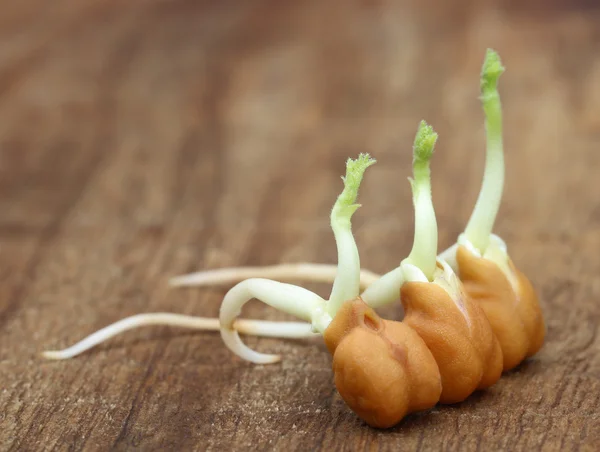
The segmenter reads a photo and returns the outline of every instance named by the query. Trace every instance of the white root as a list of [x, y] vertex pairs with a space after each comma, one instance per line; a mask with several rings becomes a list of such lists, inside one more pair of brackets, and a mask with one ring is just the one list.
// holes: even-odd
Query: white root
[[[118, 321], [93, 333], [70, 347], [63, 350], [42, 352], [42, 356], [48, 359], [59, 360], [72, 358], [126, 331], [146, 326], [166, 326], [186, 328], [209, 331], [220, 331], [219, 319], [215, 318], [207, 318], [169, 313], [149, 313], [131, 316]], [[303, 338], [315, 336], [311, 329], [311, 325], [303, 322], [289, 322], [246, 320], [235, 320], [233, 327], [241, 333], [258, 336], [284, 338]]]
[[[333, 283], [335, 279], [338, 269], [337, 265], [331, 264], [301, 263], [294, 264], [283, 264], [260, 267], [236, 267], [216, 269], [201, 271], [175, 277], [170, 280], [169, 284], [174, 287], [228, 286], [250, 278], [263, 278], [281, 281], [297, 281], [301, 280], [326, 283]], [[377, 280], [381, 276], [368, 270], [360, 270], [360, 286], [364, 289]]]

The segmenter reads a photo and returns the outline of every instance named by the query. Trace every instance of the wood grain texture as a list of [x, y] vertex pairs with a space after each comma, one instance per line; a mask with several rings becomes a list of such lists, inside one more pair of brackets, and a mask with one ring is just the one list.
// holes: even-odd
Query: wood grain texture
[[[600, 11], [593, 2], [369, 1], [116, 1], [3, 1], [0, 33], [0, 451], [83, 450], [562, 450], [600, 450], [600, 184]], [[346, 158], [368, 150], [379, 160], [364, 181], [354, 227], [364, 266], [378, 272], [394, 267], [411, 247], [413, 218], [409, 185], [410, 147], [419, 119], [426, 118], [441, 135], [433, 167], [433, 189], [440, 227], [440, 248], [454, 242], [474, 204], [482, 175], [484, 131], [478, 99], [478, 72], [487, 46], [498, 49], [508, 69], [501, 82], [505, 116], [507, 185], [496, 231], [508, 241], [512, 257], [538, 288], [548, 325], [547, 343], [538, 355], [501, 379], [500, 383], [460, 404], [414, 415], [387, 432], [368, 428], [345, 406], [332, 385], [331, 362], [322, 341], [247, 340], [253, 347], [286, 355], [281, 365], [257, 366], [242, 362], [225, 349], [218, 335], [151, 327], [124, 335], [73, 361], [45, 362], [38, 352], [66, 345], [123, 316], [157, 310], [216, 316], [224, 290], [169, 290], [168, 277], [201, 268], [300, 261], [335, 262], [336, 251], [328, 220]], [[249, 316], [273, 319], [288, 318], [254, 303], [246, 311]], [[400, 315], [398, 306], [383, 311], [390, 317]], [[327, 286], [306, 285], [326, 295]]]

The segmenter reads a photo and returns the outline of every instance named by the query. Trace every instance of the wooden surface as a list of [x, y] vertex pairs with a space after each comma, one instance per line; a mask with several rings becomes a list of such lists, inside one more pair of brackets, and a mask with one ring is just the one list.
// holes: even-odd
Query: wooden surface
[[[600, 12], [591, 1], [411, 2], [149, 1], [3, 1], [0, 34], [0, 451], [82, 450], [501, 450], [600, 450], [600, 106]], [[486, 391], [461, 404], [411, 416], [396, 428], [382, 432], [367, 427], [347, 408], [334, 389], [328, 353], [321, 341], [247, 340], [254, 348], [286, 355], [281, 365], [257, 366], [241, 362], [226, 349], [218, 335], [153, 327], [126, 334], [76, 359], [57, 363], [41, 360], [39, 351], [65, 346], [124, 315], [157, 310], [216, 316], [224, 290], [169, 290], [168, 277], [201, 268], [303, 261], [335, 262], [336, 251], [327, 216], [340, 188], [345, 158], [368, 150], [380, 161], [366, 176], [354, 225], [364, 267], [381, 272], [394, 267], [411, 249], [413, 218], [409, 185], [410, 146], [419, 120], [425, 117], [441, 134], [433, 169], [433, 188], [440, 228], [440, 249], [452, 243], [466, 222], [479, 188], [483, 168], [484, 130], [478, 98], [478, 73], [486, 46], [498, 49], [508, 69], [500, 84], [504, 104], [507, 172], [506, 191], [496, 231], [508, 241], [511, 256], [538, 288], [548, 325], [547, 343], [539, 354]], [[289, 318], [253, 303], [246, 315], [272, 319]], [[327, 296], [327, 285], [305, 285]], [[398, 306], [383, 311], [391, 317], [401, 314]]]

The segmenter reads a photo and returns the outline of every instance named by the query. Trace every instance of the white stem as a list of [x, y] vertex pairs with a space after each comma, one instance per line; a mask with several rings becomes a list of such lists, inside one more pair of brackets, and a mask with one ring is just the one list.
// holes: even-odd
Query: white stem
[[436, 256], [438, 236], [437, 229], [437, 222], [432, 200], [429, 161], [424, 163], [417, 163], [413, 164], [413, 169], [415, 180], [411, 182], [415, 215], [415, 226], [413, 246], [410, 255], [404, 260], [419, 268], [431, 282], [436, 268]]
[[[260, 267], [238, 267], [224, 268], [202, 271], [179, 276], [173, 278], [168, 282], [172, 287], [214, 286], [230, 285], [251, 278], [264, 278], [282, 281], [302, 280], [326, 283], [334, 283], [338, 269], [336, 265], [332, 264], [302, 263], [294, 264], [282, 264]], [[366, 288], [381, 276], [368, 270], [361, 270], [360, 275], [360, 288]]]
[[360, 292], [360, 261], [358, 249], [351, 228], [351, 220], [353, 215], [360, 206], [356, 201], [359, 189], [365, 170], [376, 162], [366, 154], [360, 154], [357, 160], [348, 159], [346, 166], [346, 176], [342, 178], [344, 182], [344, 189], [335, 202], [330, 217], [330, 222], [336, 242], [338, 257], [338, 269], [327, 305], [329, 316], [334, 317], [344, 302], [356, 298]]
[[493, 49], [488, 49], [482, 69], [481, 78], [481, 101], [485, 116], [486, 140], [486, 158], [483, 181], [477, 201], [464, 233], [467, 238], [480, 253], [484, 254], [490, 242], [490, 238], [501, 202], [504, 183], [504, 157], [502, 131], [502, 111], [498, 88], [498, 79], [504, 71], [499, 55]]
[[357, 246], [350, 227], [350, 223], [348, 220], [348, 225], [337, 225], [332, 220], [332, 226], [336, 242], [338, 257], [338, 268], [337, 272], [327, 306], [329, 314], [333, 317], [345, 301], [355, 298], [359, 295], [360, 289], [360, 260]]
[[[218, 318], [207, 318], [169, 313], [150, 313], [148, 314], [139, 314], [122, 319], [95, 332], [68, 348], [57, 351], [48, 351], [41, 353], [45, 358], [57, 360], [72, 358], [126, 331], [146, 326], [165, 326], [187, 328], [209, 331], [217, 331], [221, 328]], [[302, 338], [315, 336], [311, 329], [311, 325], [303, 322], [287, 322], [244, 320], [237, 320], [234, 325], [235, 329], [243, 334], [268, 337], [293, 338]]]
[[280, 356], [259, 353], [252, 350], [242, 342], [236, 329], [234, 323], [242, 308], [247, 302], [255, 298], [277, 309], [312, 323], [313, 329], [322, 333], [330, 323], [331, 317], [325, 312], [325, 301], [317, 295], [305, 289], [295, 286], [270, 280], [257, 278], [246, 280], [238, 284], [228, 291], [222, 303], [220, 313], [221, 335], [228, 348], [242, 358], [255, 363], [273, 363], [280, 360]]
[[490, 240], [490, 236], [500, 207], [504, 183], [504, 158], [502, 140], [501, 136], [491, 136], [491, 132], [488, 132], [486, 160], [482, 186], [475, 206], [471, 216], [465, 229], [465, 234], [477, 249], [483, 254], [488, 246]]

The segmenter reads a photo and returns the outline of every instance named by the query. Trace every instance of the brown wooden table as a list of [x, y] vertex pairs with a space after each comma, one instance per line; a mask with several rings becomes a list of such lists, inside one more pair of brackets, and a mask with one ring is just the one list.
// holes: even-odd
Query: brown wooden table
[[[415, 2], [145, 1], [6, 0], [0, 20], [0, 450], [395, 450], [600, 450], [600, 129], [600, 12], [591, 1]], [[66, 346], [118, 318], [140, 312], [164, 311], [215, 316], [225, 290], [173, 290], [166, 285], [170, 276], [202, 268], [301, 261], [336, 262], [336, 250], [327, 215], [341, 187], [345, 159], [367, 150], [380, 161], [366, 176], [354, 225], [364, 267], [380, 272], [393, 268], [410, 251], [413, 217], [409, 184], [411, 143], [419, 120], [425, 117], [441, 134], [433, 166], [433, 190], [440, 228], [440, 249], [454, 242], [469, 216], [481, 182], [484, 156], [484, 128], [478, 97], [478, 73], [487, 46], [498, 49], [508, 69], [500, 83], [505, 115], [507, 183], [496, 231], [507, 240], [512, 257], [538, 288], [548, 325], [547, 343], [538, 355], [501, 379], [493, 388], [460, 404], [412, 416], [388, 432], [368, 428], [345, 406], [333, 387], [329, 356], [321, 340], [247, 340], [253, 347], [286, 355], [281, 365], [259, 366], [244, 363], [225, 348], [218, 334], [152, 327], [125, 334], [72, 361], [48, 362], [38, 357], [41, 350]], [[255, 302], [246, 312], [249, 317], [289, 319]], [[327, 296], [328, 285], [305, 284]], [[391, 317], [401, 314], [398, 305], [382, 311]]]

